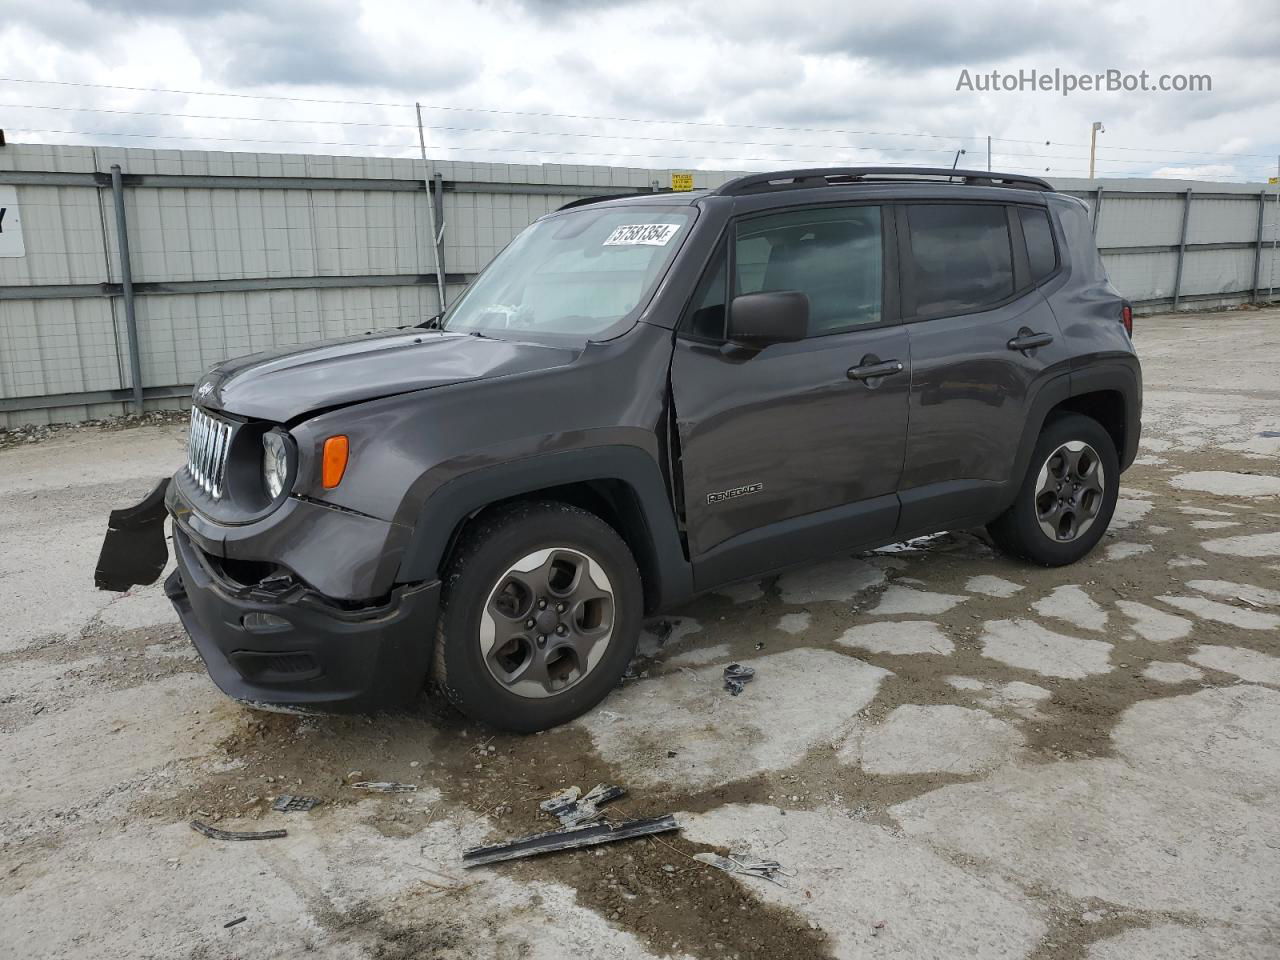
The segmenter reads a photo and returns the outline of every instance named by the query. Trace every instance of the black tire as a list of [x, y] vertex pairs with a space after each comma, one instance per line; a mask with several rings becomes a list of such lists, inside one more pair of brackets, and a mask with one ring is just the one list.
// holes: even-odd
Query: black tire
[[[630, 550], [615, 530], [592, 513], [559, 501], [516, 502], [477, 517], [464, 532], [445, 573], [435, 649], [433, 678], [451, 702], [467, 716], [504, 731], [531, 733], [563, 724], [594, 707], [616, 687], [636, 651], [644, 611], [641, 578]], [[547, 548], [566, 548], [594, 561], [603, 570], [611, 588], [612, 631], [598, 661], [561, 691], [530, 696], [519, 695], [497, 678], [482, 651], [481, 626], [486, 609], [518, 561]], [[550, 630], [545, 636], [553, 642], [534, 648], [538, 627], [517, 645], [520, 653], [549, 660], [560, 642]]]
[[[1112, 438], [1097, 421], [1079, 414], [1067, 414], [1049, 419], [1042, 430], [1014, 502], [1006, 511], [988, 525], [987, 529], [997, 546], [1006, 553], [1043, 566], [1060, 566], [1075, 562], [1090, 552], [1103, 536], [1113, 515], [1118, 496], [1120, 475], [1118, 457]], [[1095, 452], [1102, 472], [1100, 500], [1088, 526], [1070, 540], [1054, 539], [1042, 528], [1037, 503], [1037, 491], [1041, 484], [1041, 470], [1046, 468], [1045, 481], [1052, 485], [1053, 479], [1047, 470], [1046, 461], [1068, 443], [1085, 444]], [[1050, 502], [1051, 493], [1042, 492], [1043, 502]], [[1064, 513], [1070, 509], [1070, 502], [1061, 509]], [[1051, 513], [1047, 523], [1054, 527]], [[1068, 474], [1068, 493], [1072, 485]]]

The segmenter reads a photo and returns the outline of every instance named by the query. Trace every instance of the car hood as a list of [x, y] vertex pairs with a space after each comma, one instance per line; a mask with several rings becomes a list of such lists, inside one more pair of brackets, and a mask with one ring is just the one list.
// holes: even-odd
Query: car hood
[[193, 389], [193, 403], [241, 416], [287, 422], [312, 412], [379, 398], [462, 382], [529, 372], [570, 363], [578, 351], [525, 342], [509, 341], [441, 331], [417, 330], [348, 338], [254, 354], [224, 362], [211, 370]]

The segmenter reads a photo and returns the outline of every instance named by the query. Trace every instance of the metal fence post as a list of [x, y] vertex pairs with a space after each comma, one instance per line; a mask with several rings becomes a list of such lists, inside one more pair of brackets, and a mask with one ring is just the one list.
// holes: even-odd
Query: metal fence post
[[1253, 270], [1251, 302], [1255, 304], [1259, 303], [1261, 261], [1264, 245], [1264, 224], [1266, 195], [1265, 191], [1260, 191], [1258, 197], [1258, 209], [1256, 234], [1257, 238]]
[[1192, 188], [1187, 188], [1185, 195], [1176, 267], [1172, 308], [1175, 313], [1178, 309], [1181, 293], [1181, 285], [1184, 265], [1186, 242], [1192, 198]]
[[443, 177], [437, 170], [432, 179], [434, 192], [430, 198], [434, 205], [436, 229], [435, 245], [437, 268], [442, 279], [441, 289], [442, 293], [442, 312], [447, 306], [447, 301], [443, 299], [445, 291], [444, 280], [447, 273], [444, 236], [447, 224], [445, 219]]
[[1100, 213], [1103, 201], [1103, 187], [1097, 187], [1095, 194], [1095, 200], [1093, 212], [1093, 217], [1091, 226], [1093, 235], [1096, 239], [1100, 218]]
[[113, 164], [110, 169], [115, 215], [118, 248], [120, 260], [122, 290], [125, 309], [134, 410], [141, 415], [143, 411], [143, 387], [141, 369], [139, 340], [134, 301], [125, 205], [120, 164]]

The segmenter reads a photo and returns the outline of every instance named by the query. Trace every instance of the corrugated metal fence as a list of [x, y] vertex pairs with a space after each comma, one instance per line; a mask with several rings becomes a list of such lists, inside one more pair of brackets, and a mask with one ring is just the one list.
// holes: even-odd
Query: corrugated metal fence
[[[124, 413], [133, 394], [124, 279], [116, 226], [118, 200], [126, 220], [141, 379], [147, 406], [175, 406], [204, 369], [223, 359], [257, 350], [417, 322], [438, 312], [437, 280], [427, 203], [433, 203], [448, 297], [452, 298], [525, 224], [575, 198], [665, 189], [673, 170], [437, 162], [429, 192], [420, 162], [402, 159], [14, 145], [0, 149], [0, 205], [11, 208], [0, 221], [0, 426], [71, 420]], [[1131, 298], [1155, 309], [1267, 299], [1280, 270], [1270, 239], [1276, 230], [1274, 190], [1263, 204], [1258, 186], [1177, 183], [1168, 181], [1055, 182], [1095, 206], [1096, 234], [1115, 283]], [[697, 171], [695, 186], [714, 186], [736, 174]], [[113, 193], [111, 167], [120, 166], [120, 190]]]

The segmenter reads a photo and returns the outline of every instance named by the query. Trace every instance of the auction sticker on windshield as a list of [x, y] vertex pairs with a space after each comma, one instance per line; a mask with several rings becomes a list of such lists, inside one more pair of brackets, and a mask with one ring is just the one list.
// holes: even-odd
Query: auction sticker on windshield
[[651, 223], [649, 224], [620, 225], [604, 240], [603, 245], [644, 245], [665, 246], [680, 228], [681, 224], [673, 223]]

